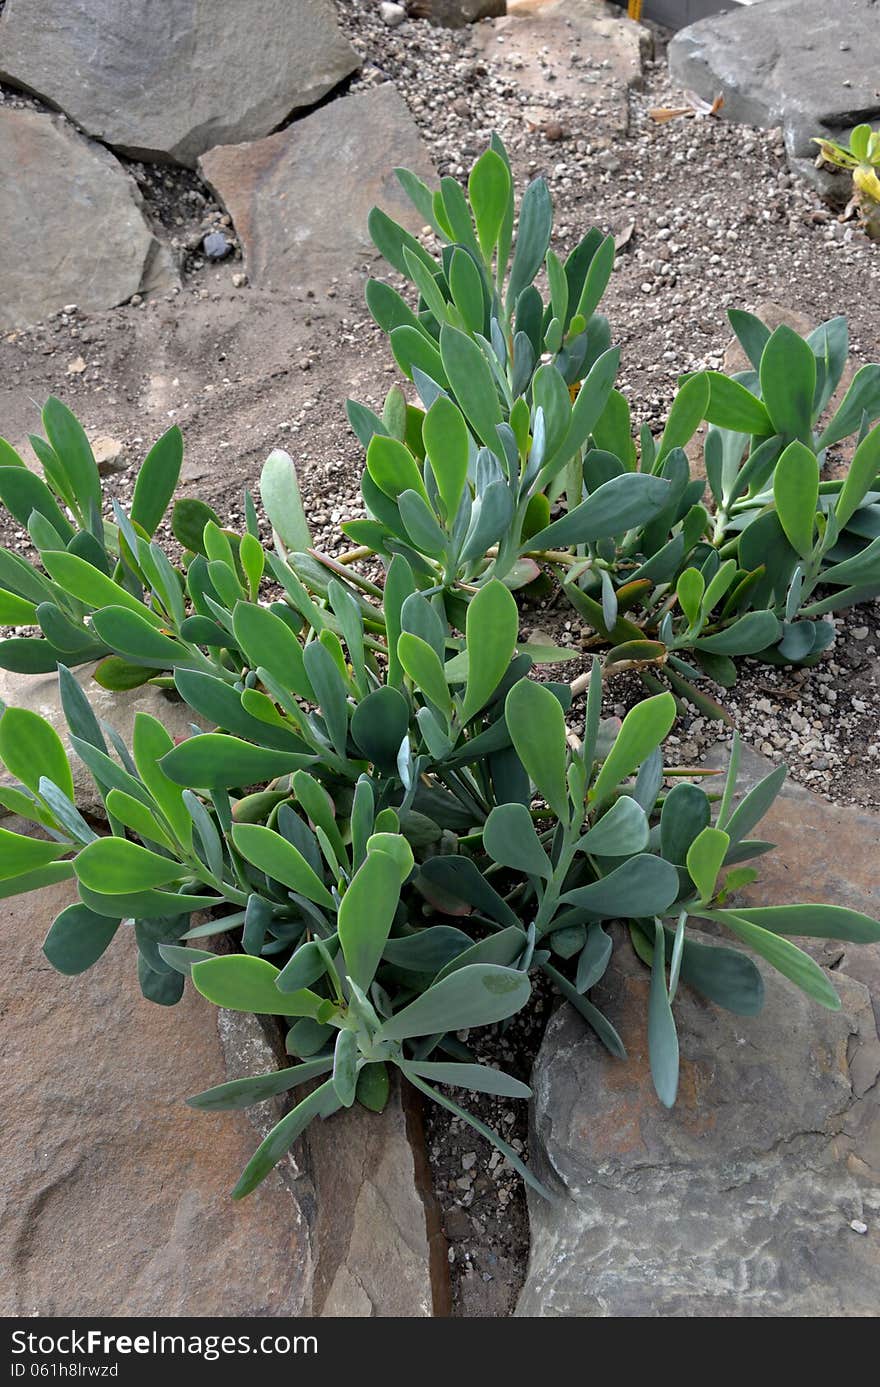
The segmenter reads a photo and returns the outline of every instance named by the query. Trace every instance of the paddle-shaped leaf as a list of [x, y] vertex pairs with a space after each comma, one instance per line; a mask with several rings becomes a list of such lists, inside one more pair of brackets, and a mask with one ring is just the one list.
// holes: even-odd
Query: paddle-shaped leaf
[[509, 803], [495, 806], [487, 818], [483, 831], [483, 845], [494, 861], [511, 869], [547, 878], [551, 875], [551, 863], [538, 838], [530, 812], [523, 804]]
[[819, 465], [815, 454], [801, 442], [794, 441], [784, 450], [775, 468], [773, 482], [774, 499], [780, 522], [790, 544], [802, 558], [809, 558], [812, 551], [819, 491]]
[[679, 1044], [667, 989], [665, 965], [665, 937], [662, 923], [656, 920], [648, 1015], [648, 1034], [650, 1065], [654, 1088], [661, 1102], [668, 1108], [674, 1106], [678, 1086], [679, 1070]]
[[328, 1058], [321, 1058], [265, 1074], [250, 1076], [220, 1084], [186, 1099], [187, 1106], [206, 1111], [241, 1110], [287, 1092], [317, 1076], [329, 1072], [333, 1062]]
[[160, 765], [167, 777], [181, 786], [208, 788], [242, 787], [265, 781], [309, 764], [314, 760], [313, 756], [262, 748], [224, 734], [208, 733], [189, 738], [162, 757]]
[[70, 800], [74, 799], [73, 779], [66, 753], [60, 738], [52, 726], [34, 711], [22, 708], [8, 708], [0, 717], [0, 759], [10, 773], [33, 791], [38, 792], [41, 776], [51, 780]]
[[487, 1025], [505, 1019], [521, 1009], [530, 995], [531, 987], [526, 973], [495, 965], [475, 964], [456, 971], [431, 987], [385, 1022], [376, 1033], [376, 1041], [396, 1040]]
[[761, 927], [733, 911], [727, 910], [722, 912], [706, 911], [706, 918], [716, 919], [737, 935], [753, 950], [820, 1004], [830, 1010], [839, 1010], [841, 1006], [840, 998], [822, 968], [808, 955], [784, 938]]
[[241, 823], [233, 826], [232, 837], [235, 846], [245, 859], [289, 889], [330, 910], [334, 909], [333, 897], [299, 850], [280, 834], [263, 825]]
[[387, 941], [399, 899], [401, 884], [400, 868], [396, 857], [380, 850], [371, 852], [354, 876], [342, 899], [338, 914], [338, 935], [349, 975], [365, 992], [372, 982]]
[[289, 551], [307, 552], [313, 543], [301, 497], [295, 464], [289, 454], [280, 449], [272, 450], [263, 466], [259, 486], [263, 506], [274, 531]]
[[178, 861], [162, 856], [126, 839], [110, 836], [92, 841], [76, 856], [75, 867], [77, 878], [89, 889], [107, 895], [149, 890], [179, 881], [188, 873]]
[[561, 704], [551, 691], [544, 686], [524, 678], [510, 690], [505, 703], [505, 719], [519, 759], [538, 791], [560, 819], [567, 820], [569, 816], [568, 789], [566, 775], [566, 726]]
[[675, 700], [669, 692], [652, 697], [635, 706], [625, 717], [615, 740], [605, 759], [590, 795], [591, 800], [599, 804], [611, 795], [620, 782], [632, 773], [661, 744], [672, 727], [676, 713]]
[[589, 912], [598, 919], [639, 918], [663, 914], [677, 897], [680, 885], [678, 874], [674, 866], [663, 859], [649, 854], [638, 854], [598, 881], [568, 891], [560, 897], [561, 901]]
[[598, 820], [579, 841], [579, 850], [600, 856], [622, 857], [641, 852], [647, 847], [650, 829], [647, 816], [643, 808], [630, 796], [622, 795], [614, 803]]
[[687, 849], [686, 862], [688, 873], [697, 888], [701, 902], [708, 902], [714, 894], [718, 874], [724, 862], [730, 843], [730, 839], [727, 833], [715, 827], [705, 827], [696, 837]]
[[516, 602], [508, 588], [498, 580], [493, 579], [479, 590], [468, 606], [466, 621], [466, 644], [468, 655], [468, 676], [461, 714], [462, 721], [467, 722], [480, 710], [495, 692], [509, 666], [517, 642], [519, 618]]
[[460, 410], [446, 395], [439, 395], [424, 418], [422, 429], [423, 440], [428, 457], [446, 513], [447, 520], [451, 523], [457, 514], [468, 472], [468, 461], [470, 448], [468, 429]]
[[783, 323], [773, 331], [763, 350], [759, 370], [762, 397], [773, 424], [772, 431], [806, 442], [811, 438], [812, 410], [816, 384], [816, 358], [808, 342], [790, 327]]
[[204, 960], [193, 965], [190, 975], [197, 990], [215, 1005], [233, 1010], [266, 1015], [316, 1017], [325, 1000], [306, 988], [296, 992], [281, 992], [275, 984], [280, 971], [265, 959], [252, 956], [231, 954]]
[[409, 1075], [415, 1075], [430, 1081], [500, 1096], [528, 1099], [531, 1095], [531, 1089], [519, 1080], [487, 1065], [449, 1062], [407, 1061], [405, 1072]]
[[97, 915], [84, 904], [75, 902], [57, 915], [43, 944], [43, 953], [56, 970], [65, 975], [75, 975], [87, 970], [99, 959], [111, 942], [120, 924], [119, 920]]
[[251, 1158], [232, 1192], [232, 1198], [238, 1200], [244, 1197], [260, 1184], [301, 1133], [316, 1116], [327, 1116], [341, 1106], [331, 1080], [327, 1080], [305, 1098], [275, 1126]]

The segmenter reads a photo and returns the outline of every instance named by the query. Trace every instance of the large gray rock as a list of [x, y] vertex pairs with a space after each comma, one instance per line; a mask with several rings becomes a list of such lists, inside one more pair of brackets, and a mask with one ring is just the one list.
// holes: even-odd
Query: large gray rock
[[296, 1316], [311, 1313], [311, 1260], [309, 1233], [294, 1186], [295, 1166], [286, 1162], [249, 1198], [234, 1204], [228, 1194], [255, 1147], [255, 1135], [244, 1113], [206, 1114], [187, 1108], [182, 1099], [227, 1078], [213, 1007], [189, 988], [179, 1006], [164, 1009], [140, 997], [133, 972], [134, 942], [124, 925], [101, 961], [83, 977], [61, 977], [45, 961], [39, 948], [52, 917], [75, 896], [68, 883], [0, 904], [4, 944], [0, 999], [4, 1030], [0, 1075], [4, 1099], [0, 1112], [0, 1314], [7, 1316]]
[[660, 1106], [651, 1085], [646, 1032], [648, 974], [620, 938], [614, 966], [595, 998], [622, 1033], [630, 1055], [626, 1061], [613, 1060], [567, 1005], [555, 1012], [535, 1066], [532, 1160], [560, 1194], [556, 1204], [529, 1195], [533, 1242], [528, 1276], [517, 1311], [520, 1316], [627, 1317], [876, 1316], [880, 1311], [880, 1114], [877, 1091], [880, 1045], [867, 988], [846, 975], [835, 977], [844, 1007], [836, 1014], [823, 1010], [771, 970], [765, 968], [766, 1004], [761, 1016], [743, 1019], [717, 1009], [683, 988], [675, 1001], [682, 1056], [679, 1101], [671, 1112]]
[[[135, 717], [138, 712], [146, 712], [157, 718], [175, 739], [192, 735], [193, 724], [204, 730], [207, 724], [179, 699], [170, 698], [160, 689], [147, 685], [126, 692], [116, 693], [101, 688], [91, 677], [95, 665], [88, 664], [73, 671], [85, 691], [98, 718], [112, 726], [119, 733], [127, 748], [131, 748]], [[0, 669], [0, 700], [9, 707], [25, 707], [37, 713], [51, 723], [67, 746], [73, 777], [76, 802], [83, 813], [104, 817], [103, 803], [91, 775], [69, 745], [67, 725], [61, 705], [56, 674], [24, 675]], [[0, 765], [0, 780], [9, 780], [7, 773]]]
[[83, 138], [61, 119], [29, 109], [0, 108], [0, 220], [4, 245], [0, 259], [0, 331], [37, 322], [73, 301], [87, 313], [119, 304], [138, 292], [170, 285], [176, 276], [143, 214], [136, 184], [106, 149]]
[[14, 0], [8, 0], [0, 22], [0, 78], [39, 95], [68, 114], [86, 132], [136, 157], [174, 160], [192, 166], [199, 154], [217, 144], [260, 138], [279, 125], [292, 111], [315, 103], [357, 67], [357, 55], [338, 28], [331, 0], [225, 0], [220, 6], [205, 0]]
[[433, 180], [431, 165], [405, 103], [392, 85], [387, 84], [329, 103], [306, 118], [256, 143], [215, 148], [200, 159], [198, 168], [232, 216], [242, 245], [250, 282], [262, 287], [281, 288], [304, 284], [326, 287], [334, 277], [350, 275], [365, 258], [377, 255], [367, 232], [367, 216], [374, 203], [415, 231], [422, 222], [397, 183], [392, 169], [402, 164]]
[[674, 35], [668, 50], [670, 72], [677, 82], [709, 101], [720, 95], [724, 100], [721, 117], [766, 128], [783, 127], [789, 156], [795, 159], [814, 159], [816, 150], [811, 137], [844, 130], [880, 112], [880, 92], [877, 75], [880, 64], [880, 14], [874, 0], [765, 0], [700, 21]]

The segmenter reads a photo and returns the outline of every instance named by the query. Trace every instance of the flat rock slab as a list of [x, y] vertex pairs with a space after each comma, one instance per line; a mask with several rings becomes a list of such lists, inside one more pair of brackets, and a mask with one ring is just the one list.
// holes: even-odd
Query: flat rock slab
[[315, 103], [358, 67], [357, 55], [339, 29], [331, 0], [226, 0], [221, 7], [198, 0], [44, 0], [8, 0], [0, 22], [0, 78], [39, 95], [69, 115], [85, 132], [136, 157], [171, 160], [192, 166], [200, 154], [215, 145], [262, 138], [294, 111]]
[[628, 129], [628, 89], [641, 80], [643, 59], [650, 52], [651, 42], [647, 29], [619, 16], [600, 0], [558, 0], [554, 3], [518, 6], [514, 12], [479, 25], [473, 32], [474, 46], [503, 69], [511, 84], [519, 89], [526, 119], [533, 124], [559, 121], [566, 126], [586, 112], [599, 116], [618, 134]]
[[133, 941], [124, 926], [101, 961], [85, 976], [62, 978], [45, 961], [39, 948], [51, 919], [74, 895], [66, 884], [0, 904], [5, 945], [0, 1004], [3, 1016], [0, 1206], [0, 1314], [7, 1316], [293, 1316], [310, 1313], [310, 1262], [309, 1230], [285, 1173], [275, 1173], [249, 1198], [234, 1204], [229, 1191], [255, 1148], [255, 1136], [244, 1113], [205, 1114], [187, 1108], [182, 1099], [227, 1078], [213, 1007], [188, 988], [181, 1004], [167, 1009], [144, 1001], [137, 990]]
[[[431, 1191], [425, 1188], [420, 1169], [421, 1135], [405, 1111], [400, 1088], [396, 1083], [383, 1113], [370, 1113], [359, 1105], [312, 1124], [279, 1170], [293, 1191], [308, 1228], [311, 1259], [311, 1313], [325, 1317], [427, 1317], [448, 1294], [448, 1262], [444, 1243], [437, 1257], [438, 1228]], [[258, 1017], [221, 1010], [217, 1019], [229, 1079], [268, 1071], [290, 1061], [278, 1057]], [[248, 1115], [261, 1141], [286, 1109], [284, 1099], [249, 1108]]]
[[[516, 1313], [520, 1316], [635, 1317], [876, 1316], [880, 1270], [880, 1117], [875, 1090], [880, 1064], [880, 1045], [867, 988], [847, 976], [836, 978], [844, 1008], [835, 1014], [821, 1009], [779, 976], [765, 969], [766, 1005], [759, 1017], [735, 1018], [682, 989], [675, 1002], [682, 1057], [679, 1098], [672, 1112], [662, 1107], [652, 1091], [647, 1042], [648, 973], [620, 938], [614, 966], [595, 998], [626, 1040], [629, 1059], [615, 1061], [567, 1005], [552, 1017], [535, 1067], [532, 1157], [540, 1175], [561, 1192], [555, 1205], [529, 1193], [533, 1245], [527, 1279]], [[868, 1224], [867, 1236], [851, 1229], [853, 1219]]]
[[708, 101], [724, 96], [721, 117], [766, 128], [782, 127], [790, 157], [813, 160], [817, 151], [810, 139], [829, 131], [842, 131], [880, 111], [880, 17], [874, 0], [764, 0], [696, 23], [674, 35], [668, 50], [670, 73], [676, 81]]
[[[91, 678], [95, 665], [87, 664], [73, 671], [84, 690], [97, 717], [110, 725], [118, 732], [127, 748], [131, 749], [135, 717], [140, 712], [148, 713], [162, 722], [172, 737], [181, 738], [192, 735], [194, 725], [204, 731], [207, 724], [180, 700], [171, 699], [160, 689], [145, 685], [133, 690], [118, 693], [105, 690]], [[37, 713], [48, 721], [60, 735], [68, 751], [73, 777], [76, 803], [83, 813], [105, 817], [103, 803], [91, 774], [70, 747], [68, 729], [61, 705], [56, 674], [24, 675], [0, 669], [0, 700], [9, 707], [23, 707]], [[0, 768], [0, 780], [10, 780], [5, 770]]]
[[[626, 1062], [613, 1060], [568, 1006], [553, 1016], [535, 1066], [532, 1157], [541, 1176], [562, 1192], [558, 1205], [528, 1196], [534, 1245], [518, 1316], [878, 1316], [880, 1276], [880, 946], [856, 946], [816, 940], [797, 941], [833, 970], [843, 1009], [828, 1013], [759, 960], [766, 986], [766, 1006], [757, 1018], [737, 1018], [681, 987], [675, 1007], [682, 1057], [679, 1099], [671, 1113], [658, 1104], [651, 1085], [646, 1031], [648, 973], [618, 934], [613, 967], [593, 998], [619, 1029], [630, 1053]], [[831, 805], [795, 784], [788, 784], [759, 830], [779, 848], [757, 862], [761, 879], [737, 898], [763, 904], [819, 899], [880, 915], [876, 868], [880, 818], [864, 810]], [[740, 794], [773, 767], [745, 746], [741, 759]]]
[[334, 101], [282, 131], [254, 143], [213, 149], [199, 160], [199, 170], [231, 215], [242, 245], [248, 277], [257, 286], [281, 289], [304, 284], [325, 289], [334, 278], [347, 276], [377, 254], [367, 232], [367, 217], [374, 204], [415, 231], [422, 222], [398, 185], [393, 169], [403, 165], [434, 181], [433, 170], [406, 105], [393, 86], [386, 84]]
[[[0, 331], [41, 321], [73, 301], [86, 313], [112, 307], [147, 289], [170, 286], [176, 277], [144, 216], [136, 183], [106, 149], [84, 138], [62, 119], [29, 109], [0, 108], [0, 225], [3, 229], [3, 253], [0, 259]], [[0, 19], [0, 48], [3, 40], [3, 23]]]

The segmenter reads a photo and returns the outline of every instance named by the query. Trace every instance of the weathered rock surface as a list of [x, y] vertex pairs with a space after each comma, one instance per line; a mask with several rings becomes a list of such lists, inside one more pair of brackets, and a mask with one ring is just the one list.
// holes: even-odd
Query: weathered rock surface
[[[412, 1130], [397, 1083], [383, 1114], [369, 1113], [359, 1105], [312, 1124], [278, 1170], [304, 1213], [311, 1255], [311, 1313], [327, 1317], [429, 1317], [448, 1292], [448, 1262], [442, 1240], [430, 1190], [425, 1189], [420, 1168], [421, 1132]], [[229, 1079], [267, 1071], [289, 1062], [276, 1053], [272, 1040], [280, 1045], [280, 1032], [273, 1037], [256, 1016], [220, 1011], [217, 1020]], [[247, 1110], [260, 1141], [287, 1109], [283, 1098]]]
[[[315, 1259], [314, 1313], [327, 1317], [431, 1317], [434, 1299], [431, 1275], [431, 1244], [433, 1231], [419, 1186], [419, 1176], [399, 1086], [395, 1083], [383, 1114], [371, 1114], [356, 1106], [310, 1126], [304, 1137], [309, 1174], [316, 1191], [312, 1235]], [[437, 1269], [448, 1276], [448, 1264]]]
[[241, 242], [249, 280], [260, 287], [283, 288], [298, 284], [328, 285], [333, 278], [351, 274], [365, 258], [377, 255], [367, 232], [368, 211], [376, 204], [415, 231], [422, 222], [397, 183], [392, 169], [403, 164], [433, 181], [433, 171], [407, 107], [394, 87], [387, 84], [332, 102], [284, 130], [255, 143], [213, 149], [199, 161], [199, 169], [231, 215]]
[[[145, 219], [137, 186], [108, 150], [83, 138], [61, 119], [30, 109], [0, 108], [0, 224], [3, 228], [3, 255], [0, 264], [0, 331], [36, 322], [74, 301], [87, 313], [119, 304], [138, 292], [170, 285], [175, 277], [167, 257]], [[0, 18], [0, 45], [4, 23]]]
[[[553, 1016], [535, 1067], [532, 1158], [543, 1177], [563, 1190], [556, 1207], [530, 1196], [533, 1248], [528, 1277], [517, 1313], [524, 1316], [875, 1316], [880, 1314], [880, 948], [814, 940], [797, 941], [833, 970], [843, 1010], [826, 1012], [762, 962], [767, 1004], [757, 1018], [736, 1018], [682, 987], [675, 1002], [682, 1060], [678, 1103], [670, 1113], [657, 1102], [650, 1079], [646, 1030], [648, 974], [620, 939], [612, 970], [595, 995], [628, 1044], [628, 1061], [613, 1061], [567, 1006]], [[880, 818], [864, 810], [833, 805], [789, 782], [761, 825], [761, 835], [777, 843], [777, 852], [756, 860], [761, 879], [740, 896], [754, 905], [827, 900], [880, 916], [876, 868]], [[740, 795], [771, 769], [770, 762], [743, 746], [740, 773]], [[864, 1236], [851, 1227], [852, 1221], [869, 1226]], [[725, 765], [721, 749], [707, 763]]]
[[620, 135], [628, 128], [628, 89], [641, 80], [643, 60], [652, 50], [649, 30], [619, 15], [599, 0], [558, 0], [554, 3], [517, 6], [516, 11], [479, 25], [473, 32], [473, 44], [495, 62], [509, 67], [509, 82], [523, 92], [526, 118], [535, 125], [560, 121], [565, 129], [579, 117], [579, 108], [601, 111], [603, 123]]
[[[162, 722], [172, 737], [191, 736], [194, 723], [203, 730], [207, 724], [181, 701], [174, 701], [159, 689], [147, 686], [121, 693], [113, 693], [102, 688], [90, 677], [95, 665], [87, 664], [73, 671], [85, 691], [99, 720], [109, 723], [119, 734], [127, 747], [131, 747], [135, 717], [138, 712], [148, 712]], [[60, 735], [68, 749], [73, 776], [76, 802], [83, 813], [104, 817], [103, 805], [90, 773], [69, 746], [67, 726], [61, 706], [56, 675], [23, 675], [0, 670], [0, 698], [8, 707], [26, 707], [46, 718]], [[0, 777], [8, 778], [5, 771], [0, 771]]]
[[824, 0], [765, 0], [700, 21], [674, 35], [668, 50], [670, 72], [677, 82], [709, 101], [723, 95], [722, 118], [768, 128], [782, 126], [790, 158], [810, 161], [816, 157], [812, 136], [845, 130], [880, 111], [877, 71], [880, 66], [880, 26], [875, 0], [838, 0], [831, 6]]
[[159, 6], [147, 0], [8, 0], [0, 22], [0, 78], [39, 95], [69, 115], [83, 130], [108, 144], [138, 157], [174, 160], [194, 167], [197, 156], [214, 145], [261, 138], [279, 125], [292, 111], [314, 104], [357, 67], [357, 55], [338, 28], [331, 0], [226, 0], [221, 12], [206, 0], [166, 0]]
[[76, 979], [55, 974], [39, 950], [49, 922], [74, 894], [68, 884], [0, 903], [4, 943], [0, 1004], [3, 1016], [0, 1206], [0, 1314], [7, 1316], [293, 1316], [310, 1313], [310, 1235], [284, 1166], [242, 1203], [231, 1202], [228, 1192], [255, 1147], [254, 1133], [244, 1113], [204, 1114], [185, 1107], [184, 1097], [226, 1079], [214, 1008], [188, 988], [180, 1005], [168, 1009], [143, 1001], [135, 984], [133, 940], [124, 926], [96, 968]]
[[[649, 974], [621, 940], [617, 959], [596, 1000], [625, 1037], [629, 1059], [614, 1061], [567, 1005], [552, 1017], [536, 1064], [532, 1158], [540, 1174], [562, 1191], [555, 1205], [529, 1194], [533, 1243], [528, 1278], [516, 1313], [521, 1316], [630, 1317], [876, 1316], [880, 1278], [880, 1114], [877, 1101], [880, 1043], [867, 989], [850, 977], [837, 978], [844, 1008], [837, 1014], [823, 1010], [774, 972], [765, 968], [766, 1004], [761, 1016], [743, 1019], [713, 1008], [684, 988], [675, 1001], [683, 1064], [677, 1106], [668, 1112], [654, 1096], [649, 1069], [646, 1024]], [[851, 1229], [852, 1220], [868, 1224], [866, 1237]]]

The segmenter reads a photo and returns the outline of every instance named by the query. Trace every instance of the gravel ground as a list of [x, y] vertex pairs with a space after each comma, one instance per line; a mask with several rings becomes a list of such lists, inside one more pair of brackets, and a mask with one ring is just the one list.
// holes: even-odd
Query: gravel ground
[[[569, 51], [541, 53], [547, 79], [540, 103], [552, 116], [537, 128], [529, 117], [533, 95], [517, 86], [517, 59], [510, 43], [479, 50], [473, 30], [445, 31], [413, 18], [392, 29], [382, 22], [376, 0], [337, 0], [342, 23], [364, 62], [350, 89], [392, 80], [407, 101], [439, 173], [463, 177], [495, 129], [507, 143], [519, 185], [541, 172], [548, 180], [557, 211], [554, 247], [562, 254], [593, 224], [618, 235], [621, 252], [603, 305], [623, 354], [621, 386], [630, 396], [635, 421], [660, 429], [682, 371], [721, 366], [730, 337], [725, 310], [770, 301], [797, 309], [813, 322], [846, 312], [855, 364], [880, 359], [880, 248], [834, 217], [810, 188], [791, 179], [778, 132], [759, 132], [707, 118], [653, 122], [650, 108], [682, 104], [666, 73], [661, 34], [623, 121], [598, 84], [561, 95], [553, 83], [572, 62]], [[281, 445], [295, 453], [318, 544], [337, 552], [339, 520], [359, 513], [360, 448], [346, 427], [341, 404], [347, 394], [376, 405], [394, 378], [385, 343], [359, 297], [334, 283], [293, 286], [287, 294], [268, 295], [243, 283], [234, 229], [193, 174], [131, 165], [150, 211], [181, 252], [183, 276], [179, 292], [84, 318], [74, 312], [0, 339], [0, 428], [17, 444], [35, 424], [32, 402], [58, 392], [86, 421], [125, 445], [115, 490], [125, 502], [146, 447], [172, 420], [181, 424], [187, 442], [186, 485], [236, 523], [244, 484], [252, 487], [269, 449]], [[840, 618], [837, 643], [814, 671], [779, 670], [744, 660], [737, 688], [717, 694], [746, 738], [769, 757], [787, 760], [794, 777], [832, 801], [878, 807], [880, 605], [873, 603]], [[521, 1183], [472, 1130], [430, 1111], [428, 1138], [450, 1242], [457, 1314], [505, 1315], [515, 1303], [527, 1249], [527, 1220]], [[541, 1036], [544, 999], [529, 1017], [477, 1041], [481, 1056], [525, 1077]], [[694, 761], [728, 730], [687, 709], [676, 729], [679, 761]], [[474, 1098], [467, 1105], [526, 1149], [526, 1105]], [[526, 618], [577, 651], [585, 635], [579, 621], [554, 607]], [[229, 258], [213, 266], [200, 253], [201, 236], [221, 229], [233, 245]], [[639, 693], [634, 679], [621, 676], [608, 691], [607, 710], [621, 715]], [[3, 540], [26, 551], [26, 536], [7, 524]], [[584, 666], [582, 660], [565, 667], [570, 678]]]

